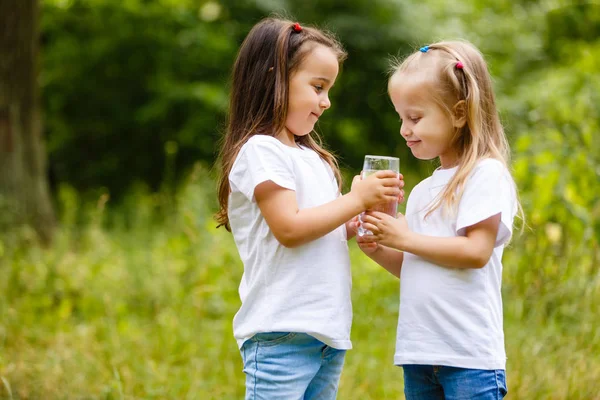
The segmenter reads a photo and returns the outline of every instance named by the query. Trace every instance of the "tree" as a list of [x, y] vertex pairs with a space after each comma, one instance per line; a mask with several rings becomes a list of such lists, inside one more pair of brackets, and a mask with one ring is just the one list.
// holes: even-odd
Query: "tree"
[[43, 242], [50, 242], [55, 224], [55, 217], [49, 193], [49, 188], [46, 171], [46, 159], [45, 146], [42, 136], [41, 112], [37, 80], [38, 74], [38, 21], [39, 7], [38, 0], [0, 0], [0, 197], [3, 219], [13, 224], [29, 224], [35, 228]]

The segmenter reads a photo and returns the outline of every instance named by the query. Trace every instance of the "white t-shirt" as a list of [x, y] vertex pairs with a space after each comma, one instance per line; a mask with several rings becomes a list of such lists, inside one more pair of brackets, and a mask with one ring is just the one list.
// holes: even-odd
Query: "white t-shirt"
[[398, 365], [411, 364], [440, 365], [476, 369], [505, 369], [506, 356], [504, 346], [502, 300], [501, 295], [502, 257], [504, 245], [511, 238], [513, 221], [517, 208], [515, 185], [509, 172], [498, 160], [486, 159], [479, 162], [466, 183], [464, 193], [454, 214], [442, 211], [443, 207], [437, 209], [424, 220], [428, 207], [451, 179], [458, 168], [435, 170], [432, 176], [419, 183], [412, 191], [407, 202], [406, 217], [410, 229], [420, 234], [438, 237], [464, 236], [466, 228], [497, 214], [501, 214], [501, 220], [492, 257], [482, 269], [463, 269], [442, 267], [405, 251], [400, 280], [400, 307], [394, 363]]
[[341, 226], [323, 237], [295, 248], [286, 248], [277, 241], [261, 213], [254, 197], [254, 190], [258, 184], [270, 180], [279, 186], [295, 191], [299, 209], [311, 208], [335, 200], [339, 195], [337, 183], [331, 167], [309, 148], [292, 148], [269, 136], [257, 135], [250, 138], [242, 147], [229, 174], [230, 191], [228, 215], [235, 242], [244, 265], [244, 271], [239, 289], [242, 304], [234, 319], [234, 335], [240, 347], [257, 332], [301, 332], [309, 334], [328, 345], [338, 349], [351, 349], [350, 332], [352, 316], [351, 295], [351, 273], [345, 226]]

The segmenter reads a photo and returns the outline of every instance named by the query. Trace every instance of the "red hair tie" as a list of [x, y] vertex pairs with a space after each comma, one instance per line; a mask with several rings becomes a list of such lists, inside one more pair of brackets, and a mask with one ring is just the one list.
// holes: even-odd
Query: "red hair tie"
[[461, 69], [462, 71], [463, 67], [463, 65], [460, 61], [456, 63], [456, 67], [457, 69]]
[[297, 33], [302, 31], [302, 28], [299, 23], [294, 23], [293, 28], [294, 32], [298, 32]]

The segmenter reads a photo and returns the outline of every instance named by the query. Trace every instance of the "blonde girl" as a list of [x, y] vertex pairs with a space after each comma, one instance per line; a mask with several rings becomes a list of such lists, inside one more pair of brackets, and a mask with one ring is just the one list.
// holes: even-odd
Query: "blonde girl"
[[404, 60], [394, 71], [389, 82], [389, 94], [401, 121], [400, 133], [415, 157], [422, 160], [439, 159], [440, 166], [432, 175], [415, 186], [408, 199], [406, 213], [395, 219], [379, 212], [370, 212], [364, 219], [365, 228], [373, 232], [373, 236], [358, 239], [361, 249], [391, 273], [400, 278], [400, 307], [394, 363], [403, 367], [406, 399], [501, 399], [507, 394], [501, 289], [503, 248], [511, 237], [514, 217], [519, 208], [515, 185], [508, 168], [509, 148], [497, 111], [490, 75], [481, 53], [470, 43], [455, 41], [446, 41], [425, 46]]

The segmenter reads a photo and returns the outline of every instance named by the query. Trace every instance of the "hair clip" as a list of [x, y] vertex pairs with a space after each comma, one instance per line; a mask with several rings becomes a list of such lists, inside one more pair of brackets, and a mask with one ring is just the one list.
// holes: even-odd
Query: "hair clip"
[[272, 72], [274, 69], [274, 67], [270, 67], [268, 70], [268, 72]]
[[463, 67], [463, 64], [459, 61], [458, 61], [455, 66], [457, 69], [461, 69], [462, 71]]
[[426, 53], [429, 49], [429, 46], [423, 46], [425, 47], [421, 47], [420, 50], [422, 53]]
[[297, 23], [294, 23], [292, 27], [293, 31], [298, 33], [302, 31], [302, 28], [300, 24], [296, 22]]

